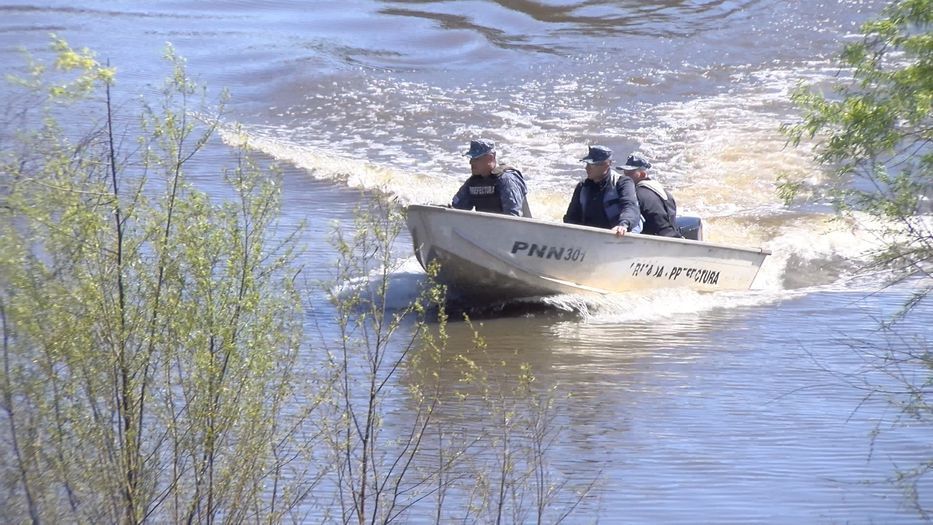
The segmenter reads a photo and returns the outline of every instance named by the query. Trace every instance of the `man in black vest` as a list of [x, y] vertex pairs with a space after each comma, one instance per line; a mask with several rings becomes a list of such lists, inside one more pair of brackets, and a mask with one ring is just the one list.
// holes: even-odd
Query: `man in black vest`
[[463, 155], [469, 157], [472, 175], [461, 187], [453, 198], [451, 206], [458, 209], [468, 210], [475, 209], [479, 211], [505, 214], [517, 216], [531, 217], [526, 197], [527, 189], [523, 176], [517, 169], [504, 165], [498, 165], [496, 157], [495, 143], [487, 139], [479, 139], [470, 141], [470, 149]]
[[676, 224], [676, 203], [672, 194], [664, 189], [660, 183], [650, 178], [647, 171], [652, 166], [649, 162], [636, 155], [631, 155], [623, 166], [616, 168], [635, 183], [636, 193], [643, 222], [642, 234], [670, 237], [684, 238]]
[[587, 178], [576, 185], [566, 213], [562, 222], [610, 229], [620, 237], [639, 225], [638, 205], [633, 181], [627, 177], [613, 175], [611, 170], [612, 160], [612, 151], [604, 146], [594, 145], [589, 147], [587, 156], [580, 160], [586, 163]]

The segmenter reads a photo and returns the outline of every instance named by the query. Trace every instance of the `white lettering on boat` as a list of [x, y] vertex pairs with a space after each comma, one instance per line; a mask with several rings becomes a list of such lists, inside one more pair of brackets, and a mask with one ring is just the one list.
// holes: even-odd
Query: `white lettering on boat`
[[579, 248], [572, 247], [541, 245], [534, 243], [530, 243], [523, 241], [515, 241], [511, 250], [511, 254], [516, 255], [525, 255], [530, 257], [577, 262], [582, 262], [586, 256], [586, 252]]
[[668, 270], [665, 266], [652, 263], [634, 262], [630, 266], [632, 272], [632, 276], [639, 277], [665, 278], [674, 281], [680, 279], [692, 280], [696, 283], [710, 285], [718, 285], [720, 275], [720, 271], [699, 268], [676, 266], [672, 267]]

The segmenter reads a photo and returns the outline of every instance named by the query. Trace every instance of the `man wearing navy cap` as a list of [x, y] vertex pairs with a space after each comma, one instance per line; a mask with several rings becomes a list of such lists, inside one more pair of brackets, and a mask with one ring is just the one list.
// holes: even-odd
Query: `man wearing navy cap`
[[531, 217], [526, 197], [527, 189], [523, 176], [517, 169], [504, 165], [498, 165], [496, 157], [495, 143], [487, 139], [478, 139], [470, 141], [470, 149], [462, 155], [469, 156], [472, 175], [461, 187], [453, 198], [451, 206], [458, 209], [468, 210], [475, 209], [479, 211], [505, 214], [517, 216]]
[[652, 235], [680, 238], [684, 237], [676, 224], [676, 203], [673, 196], [657, 181], [650, 178], [647, 171], [651, 167], [650, 163], [641, 157], [633, 154], [628, 157], [625, 165], [615, 168], [633, 181], [635, 185], [640, 214], [643, 219], [643, 226], [642, 233]]
[[629, 231], [639, 231], [640, 221], [634, 182], [628, 177], [614, 175], [611, 170], [612, 160], [612, 151], [604, 146], [594, 145], [589, 147], [587, 156], [580, 160], [586, 163], [587, 178], [576, 185], [566, 213], [562, 222], [610, 229], [620, 237]]

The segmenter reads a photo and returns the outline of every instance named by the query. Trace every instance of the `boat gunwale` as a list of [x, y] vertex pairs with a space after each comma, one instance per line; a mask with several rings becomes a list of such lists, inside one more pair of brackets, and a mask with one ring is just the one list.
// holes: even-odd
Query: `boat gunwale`
[[[485, 217], [501, 220], [508, 220], [522, 222], [529, 222], [549, 227], [575, 229], [590, 233], [612, 236], [616, 238], [615, 234], [606, 229], [565, 223], [559, 223], [547, 220], [471, 210], [462, 210], [445, 206], [435, 205], [412, 204], [407, 207], [406, 214], [411, 208], [422, 209], [430, 213], [450, 213], [471, 216], [479, 215]], [[693, 246], [701, 245], [715, 248], [733, 250], [769, 256], [773, 252], [763, 248], [749, 248], [732, 245], [685, 239], [650, 235], [628, 232], [625, 237], [633, 236], [637, 239], [647, 239], [653, 241], [688, 245]]]

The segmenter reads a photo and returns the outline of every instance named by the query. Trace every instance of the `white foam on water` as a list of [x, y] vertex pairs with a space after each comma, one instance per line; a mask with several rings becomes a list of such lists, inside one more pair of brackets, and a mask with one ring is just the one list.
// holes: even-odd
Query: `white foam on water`
[[[422, 289], [427, 283], [427, 276], [414, 256], [397, 260], [386, 276], [386, 294], [384, 300], [384, 305], [389, 311], [405, 309], [417, 299]], [[384, 278], [380, 270], [375, 270], [367, 276], [336, 284], [330, 292], [336, 296], [345, 299], [355, 293], [360, 293], [363, 300], [373, 298], [382, 301], [378, 296]]]
[[703, 293], [685, 289], [658, 289], [654, 290], [585, 297], [565, 295], [543, 298], [542, 302], [559, 309], [578, 313], [586, 322], [596, 324], [651, 320], [660, 324], [670, 320], [683, 320], [686, 314], [700, 314], [719, 309], [730, 309], [770, 304], [801, 295], [805, 291], [764, 291]]
[[[876, 229], [867, 218], [838, 222], [827, 203], [807, 202], [789, 207], [777, 196], [778, 176], [807, 180], [810, 187], [818, 188], [823, 181], [823, 170], [815, 163], [806, 144], [799, 148], [788, 147], [779, 126], [795, 119], [787, 97], [798, 83], [826, 80], [826, 64], [815, 63], [808, 69], [758, 71], [737, 66], [733, 75], [734, 85], [719, 95], [694, 98], [685, 102], [638, 106], [639, 119], [607, 119], [601, 110], [578, 103], [574, 96], [596, 97], [594, 87], [569, 76], [531, 79], [509, 94], [486, 92], [486, 85], [459, 88], [450, 92], [422, 83], [379, 80], [363, 85], [358, 93], [335, 88], [333, 94], [308, 96], [315, 108], [285, 110], [302, 116], [300, 123], [246, 129], [245, 138], [253, 148], [306, 170], [314, 179], [393, 194], [404, 204], [447, 204], [468, 173], [465, 159], [460, 155], [468, 137], [490, 136], [500, 141], [500, 160], [518, 166], [527, 175], [530, 205], [536, 217], [560, 221], [573, 186], [584, 174], [577, 160], [585, 151], [595, 123], [600, 123], [599, 135], [625, 141], [639, 137], [637, 149], [653, 161], [653, 174], [675, 193], [680, 214], [703, 216], [707, 241], [740, 246], [760, 246], [772, 251], [747, 295], [703, 294], [686, 300], [674, 291], [670, 305], [653, 295], [637, 296], [662, 310], [697, 309], [779, 300], [789, 290], [795, 293], [826, 285], [852, 286], [851, 276], [868, 262], [868, 253], [879, 245]], [[552, 306], [587, 313], [593, 304], [567, 299], [549, 300]], [[457, 121], [472, 108], [492, 117], [483, 125]], [[221, 136], [230, 143], [243, 141], [244, 137], [225, 129]], [[596, 308], [621, 316], [611, 301]], [[319, 126], [332, 131], [321, 133], [312, 123], [325, 111]], [[418, 273], [405, 270], [399, 273], [399, 283]], [[413, 297], [418, 278], [411, 278], [412, 289], [401, 295]], [[462, 137], [463, 144], [451, 145], [451, 137]], [[401, 142], [416, 149], [403, 150]]]
[[[680, 326], [701, 320], [705, 314], [717, 311], [741, 309], [769, 305], [817, 293], [843, 293], [860, 292], [867, 296], [878, 291], [881, 275], [860, 275], [831, 283], [794, 289], [754, 289], [747, 291], [713, 292], [699, 292], [687, 289], [661, 289], [594, 296], [565, 295], [540, 298], [540, 302], [556, 309], [577, 314], [588, 324], [613, 324], [633, 322], [640, 323], [648, 322], [656, 326], [673, 325]], [[907, 287], [921, 287], [915, 283], [908, 283]]]
[[807, 148], [786, 147], [787, 138], [779, 132], [781, 124], [790, 119], [785, 115], [789, 108], [780, 106], [788, 95], [788, 80], [779, 75], [766, 79], [775, 83], [742, 92], [730, 92], [715, 96], [642, 108], [650, 117], [644, 120], [651, 123], [639, 132], [645, 138], [640, 148], [649, 158], [655, 159], [653, 173], [673, 190], [683, 210], [697, 213], [709, 218], [742, 214], [758, 214], [780, 211], [784, 208], [777, 191], [778, 176], [784, 175], [796, 178], [812, 178], [818, 184], [821, 171]]
[[327, 152], [322, 148], [296, 144], [287, 139], [270, 136], [267, 130], [250, 131], [245, 134], [224, 129], [220, 131], [222, 139], [229, 144], [247, 144], [251, 147], [280, 161], [285, 161], [307, 171], [311, 177], [317, 180], [343, 184], [351, 188], [382, 191], [397, 196], [403, 204], [443, 203], [448, 202], [461, 183], [454, 180], [438, 180], [422, 173], [404, 172], [372, 163], [351, 158], [348, 156]]
[[[855, 257], [863, 255], [853, 248], [853, 235], [840, 225], [831, 225], [817, 242], [809, 242], [807, 250], [796, 249], [802, 238], [813, 240], [812, 232], [794, 231], [779, 235], [773, 242], [774, 255], [765, 262], [751, 290], [724, 292], [699, 292], [687, 289], [671, 288], [602, 295], [561, 295], [524, 300], [546, 305], [556, 310], [574, 313], [586, 322], [594, 324], [652, 320], [659, 322], [672, 321], [682, 325], [690, 315], [700, 316], [708, 312], [768, 305], [818, 292], [827, 293], [861, 291], [867, 294], [875, 292], [884, 276], [876, 274], [867, 277], [856, 269]], [[428, 279], [414, 256], [399, 260], [390, 273], [386, 306], [391, 309], [402, 309], [416, 299]], [[371, 294], [381, 284], [382, 274], [374, 273], [351, 283], [344, 283], [337, 291], [343, 293], [362, 285]], [[826, 253], [833, 253], [835, 258], [846, 263], [828, 268]], [[785, 275], [789, 271], [807, 273], [797, 277]]]

